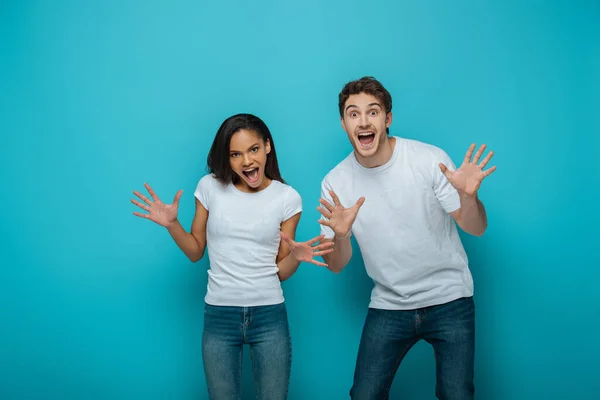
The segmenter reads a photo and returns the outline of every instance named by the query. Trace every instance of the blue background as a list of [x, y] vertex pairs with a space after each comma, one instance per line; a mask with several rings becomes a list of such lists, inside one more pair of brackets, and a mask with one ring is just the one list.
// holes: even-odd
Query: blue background
[[[480, 399], [590, 399], [597, 393], [600, 315], [597, 199], [600, 86], [600, 4], [593, 1], [466, 2], [318, 1], [25, 1], [0, 3], [0, 117], [1, 147], [0, 246], [0, 399], [199, 399], [207, 397], [201, 358], [202, 311], [207, 275], [207, 259], [191, 265], [161, 227], [132, 216], [131, 192], [148, 181], [165, 201], [184, 188], [179, 219], [189, 228], [194, 212], [193, 189], [205, 170], [206, 155], [220, 122], [236, 112], [252, 112], [264, 119], [273, 132], [284, 178], [302, 194], [305, 208], [297, 234], [303, 240], [317, 235], [319, 181], [352, 149], [338, 123], [337, 96], [345, 82], [368, 74], [379, 78], [394, 96], [394, 121], [390, 133], [431, 143], [445, 149], [458, 164], [471, 141], [490, 145], [498, 170], [485, 181], [480, 193], [488, 211], [489, 229], [481, 239], [463, 235], [475, 281], [477, 311], [476, 390]], [[312, 265], [304, 265], [284, 286], [293, 338], [293, 363], [290, 399], [347, 399], [371, 284], [357, 255], [343, 273], [337, 276]], [[394, 382], [391, 398], [434, 399], [435, 368], [432, 349], [422, 342], [408, 354]], [[245, 400], [252, 398], [251, 370], [246, 355], [244, 375]]]

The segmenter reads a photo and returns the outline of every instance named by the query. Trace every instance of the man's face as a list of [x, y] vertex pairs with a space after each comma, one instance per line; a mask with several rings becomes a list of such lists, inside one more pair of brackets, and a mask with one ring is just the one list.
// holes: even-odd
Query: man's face
[[386, 114], [383, 103], [373, 96], [365, 93], [352, 95], [345, 101], [343, 117], [341, 119], [342, 127], [346, 132], [351, 143], [358, 155], [364, 158], [368, 158], [376, 156], [387, 139], [386, 129], [391, 125], [392, 120], [392, 116], [391, 112]]

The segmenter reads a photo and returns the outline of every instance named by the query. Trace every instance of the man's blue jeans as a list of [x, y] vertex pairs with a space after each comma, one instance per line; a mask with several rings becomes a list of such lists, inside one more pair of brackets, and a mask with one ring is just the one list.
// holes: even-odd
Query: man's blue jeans
[[470, 400], [474, 398], [474, 338], [475, 334], [474, 319], [475, 312], [473, 298], [469, 297], [452, 301], [448, 303], [415, 310], [395, 310], [369, 309], [362, 335], [357, 360], [353, 386], [350, 392], [351, 398], [355, 400], [372, 400], [387, 399], [396, 372], [404, 356], [414, 344], [423, 339], [433, 346], [436, 363], [436, 396], [442, 400]]

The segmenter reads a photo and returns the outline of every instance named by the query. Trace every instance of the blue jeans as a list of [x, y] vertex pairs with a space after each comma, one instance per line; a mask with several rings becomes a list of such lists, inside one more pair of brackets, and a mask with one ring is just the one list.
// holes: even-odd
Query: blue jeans
[[285, 303], [273, 305], [250, 307], [233, 307], [205, 305], [202, 350], [204, 367], [210, 400], [232, 400], [241, 399], [242, 352], [244, 343], [249, 345], [255, 384], [256, 398], [262, 400], [284, 400], [287, 396], [291, 366], [291, 342]]
[[357, 360], [353, 385], [350, 392], [351, 398], [357, 400], [387, 399], [395, 374], [403, 358], [414, 344], [423, 339], [433, 346], [436, 363], [436, 395], [439, 400], [470, 400], [474, 398], [474, 338], [475, 334], [474, 319], [475, 312], [473, 297], [459, 299], [448, 303], [415, 310], [395, 310], [369, 309], [362, 335]]

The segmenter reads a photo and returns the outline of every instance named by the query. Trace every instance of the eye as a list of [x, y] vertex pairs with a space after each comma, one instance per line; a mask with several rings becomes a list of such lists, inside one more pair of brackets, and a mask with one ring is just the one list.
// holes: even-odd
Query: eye
[[259, 149], [259, 148], [257, 145], [256, 147], [254, 147], [251, 149], [251, 153], [256, 153]]
[[377, 110], [371, 110], [370, 113], [371, 116], [376, 116], [378, 114]]
[[239, 155], [239, 153], [231, 153], [231, 157], [234, 158], [238, 157]]
[[354, 118], [358, 116], [358, 113], [353, 111], [354, 112], [350, 112], [350, 117]]

